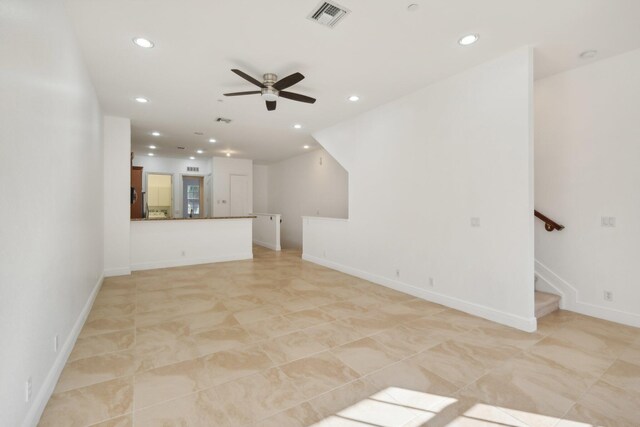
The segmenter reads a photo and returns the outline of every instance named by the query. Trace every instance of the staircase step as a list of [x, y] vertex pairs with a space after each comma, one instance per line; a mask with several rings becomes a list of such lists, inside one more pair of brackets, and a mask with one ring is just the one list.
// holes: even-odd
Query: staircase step
[[553, 294], [537, 291], [535, 291], [535, 317], [539, 319], [559, 309], [560, 300], [560, 296]]

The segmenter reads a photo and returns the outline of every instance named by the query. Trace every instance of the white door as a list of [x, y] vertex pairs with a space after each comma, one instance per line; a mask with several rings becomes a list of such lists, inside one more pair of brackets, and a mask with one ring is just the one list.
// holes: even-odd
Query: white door
[[230, 216], [245, 216], [249, 213], [248, 206], [249, 206], [248, 199], [249, 194], [248, 181], [248, 177], [245, 175], [230, 175], [230, 193], [229, 197], [230, 207]]

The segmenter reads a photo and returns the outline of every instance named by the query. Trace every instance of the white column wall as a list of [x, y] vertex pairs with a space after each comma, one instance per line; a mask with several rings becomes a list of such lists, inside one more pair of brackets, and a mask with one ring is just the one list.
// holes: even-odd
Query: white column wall
[[131, 181], [130, 176], [131, 154], [131, 124], [129, 119], [109, 116], [105, 116], [103, 129], [104, 135], [104, 259], [105, 276], [125, 275], [130, 273], [130, 191]]
[[[102, 113], [61, 0], [2, 0], [0, 8], [0, 192], [4, 204], [0, 212], [0, 423], [4, 426], [32, 426], [36, 424], [53, 390], [102, 280], [103, 264], [103, 172]], [[31, 398], [26, 402], [25, 391], [29, 377], [32, 385]], [[59, 346], [55, 352], [54, 340], [57, 335]]]
[[[308, 218], [304, 223], [304, 254], [305, 258], [478, 315], [528, 331], [535, 330], [534, 301], [532, 83], [532, 53], [528, 47], [447, 79], [314, 135], [324, 148], [346, 167], [349, 174], [349, 221], [343, 222]], [[476, 218], [480, 226], [472, 225]]]

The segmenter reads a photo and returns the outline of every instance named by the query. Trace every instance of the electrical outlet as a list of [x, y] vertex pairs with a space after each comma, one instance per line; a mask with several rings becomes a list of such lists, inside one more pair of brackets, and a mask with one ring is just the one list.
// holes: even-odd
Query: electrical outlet
[[607, 291], [605, 290], [603, 294], [603, 299], [606, 301], [612, 302], [613, 300], [613, 294], [611, 291]]
[[616, 218], [614, 217], [607, 217], [603, 216], [602, 218], [601, 216], [601, 226], [604, 227], [615, 227], [616, 225]]
[[433, 277], [429, 277], [429, 287], [433, 288], [435, 286], [435, 282]]
[[400, 270], [398, 269], [396, 269], [396, 277], [399, 278], [400, 276]]
[[31, 400], [32, 390], [32, 381], [31, 377], [29, 377], [26, 382], [25, 387], [25, 401], [28, 402]]
[[480, 218], [476, 217], [471, 217], [470, 219], [470, 223], [472, 227], [480, 227]]
[[181, 256], [184, 256], [182, 257], [186, 256], [186, 252], [184, 250], [182, 251], [181, 252]]
[[54, 352], [58, 353], [59, 343], [59, 337], [60, 336], [56, 335], [54, 337]]

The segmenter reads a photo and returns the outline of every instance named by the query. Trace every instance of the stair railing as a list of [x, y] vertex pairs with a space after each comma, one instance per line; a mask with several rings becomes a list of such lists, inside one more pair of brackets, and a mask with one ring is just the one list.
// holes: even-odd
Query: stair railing
[[534, 210], [534, 215], [545, 223], [545, 230], [549, 232], [551, 232], [555, 230], [560, 231], [564, 229], [565, 228], [564, 226], [557, 223], [541, 213], [536, 210]]

